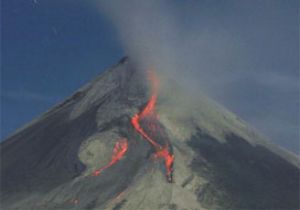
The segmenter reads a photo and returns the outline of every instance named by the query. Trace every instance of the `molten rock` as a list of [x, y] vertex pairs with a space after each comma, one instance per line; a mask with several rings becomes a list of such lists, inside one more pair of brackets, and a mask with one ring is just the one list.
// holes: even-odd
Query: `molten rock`
[[162, 81], [163, 75], [156, 75], [155, 69], [151, 69], [146, 75], [134, 68], [127, 59], [123, 59], [119, 64], [108, 70], [79, 90], [72, 96], [15, 133], [1, 144], [1, 199], [2, 209], [110, 209], [114, 210], [163, 209], [299, 209], [299, 190], [300, 162], [298, 157], [281, 148], [270, 143], [234, 115], [205, 96], [191, 96], [173, 82], [166, 79]]

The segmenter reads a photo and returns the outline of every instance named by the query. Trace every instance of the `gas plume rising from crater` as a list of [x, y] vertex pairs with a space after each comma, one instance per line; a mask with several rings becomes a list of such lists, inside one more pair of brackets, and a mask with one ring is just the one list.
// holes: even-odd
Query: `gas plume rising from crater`
[[[299, 124], [298, 115], [292, 113], [298, 113], [298, 74], [298, 52], [295, 44], [298, 39], [298, 21], [297, 5], [287, 4], [270, 4], [266, 1], [254, 1], [249, 2], [229, 1], [220, 3], [216, 1], [188, 1], [154, 0], [145, 1], [137, 0], [115, 0], [111, 1], [97, 0], [97, 5], [101, 14], [113, 24], [125, 52], [133, 60], [141, 66], [155, 65], [157, 71], [167, 74], [184, 88], [192, 95], [197, 95], [201, 92], [217, 100], [277, 142], [287, 146], [293, 151], [299, 154], [299, 134], [298, 130]], [[283, 57], [281, 52], [291, 52]], [[292, 109], [282, 109], [282, 107], [292, 107]], [[274, 20], [282, 20], [281, 24]], [[265, 114], [260, 114], [261, 108]]]

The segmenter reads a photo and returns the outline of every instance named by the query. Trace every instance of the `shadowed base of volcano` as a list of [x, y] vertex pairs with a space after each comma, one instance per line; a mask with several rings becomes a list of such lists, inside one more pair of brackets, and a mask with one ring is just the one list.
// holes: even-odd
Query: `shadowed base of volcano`
[[283, 159], [269, 150], [259, 145], [253, 146], [244, 139], [234, 134], [230, 134], [226, 135], [226, 143], [221, 143], [213, 137], [204, 133], [199, 128], [197, 134], [192, 137], [188, 144], [197, 154], [191, 165], [192, 169], [201, 176], [206, 178], [209, 182], [198, 190], [198, 200], [205, 206], [211, 208], [218, 206], [222, 208], [239, 209], [300, 209], [299, 194], [299, 182], [300, 172], [298, 168]]

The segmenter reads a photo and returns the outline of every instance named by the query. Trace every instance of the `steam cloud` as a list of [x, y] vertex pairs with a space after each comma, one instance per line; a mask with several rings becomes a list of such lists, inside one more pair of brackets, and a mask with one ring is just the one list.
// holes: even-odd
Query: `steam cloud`
[[[200, 84], [202, 89], [214, 89], [215, 85], [225, 81], [223, 77], [221, 81], [214, 75], [222, 73], [224, 76], [224, 69], [233, 64], [236, 66], [240, 62], [235, 60], [235, 55], [241, 53], [236, 38], [226, 30], [222, 28], [211, 27], [204, 22], [198, 22], [200, 17], [196, 8], [192, 9], [195, 5], [199, 7], [199, 4], [191, 2], [185, 9], [178, 5], [174, 5], [174, 1], [154, 0], [146, 1], [130, 0], [128, 1], [100, 1], [100, 8], [113, 22], [116, 26], [120, 34], [121, 40], [128, 55], [137, 62], [142, 65], [149, 66], [155, 66], [156, 70], [170, 73], [178, 80], [188, 82], [191, 86], [191, 81], [196, 80], [192, 83], [198, 88]], [[231, 80], [232, 76], [228, 75], [226, 80]], [[188, 14], [189, 19], [185, 18]]]
[[200, 90], [221, 102], [264, 133], [268, 135], [276, 142], [296, 152], [299, 148], [298, 115], [299, 97], [298, 82], [299, 68], [298, 61], [299, 53], [296, 42], [298, 42], [298, 32], [297, 1], [290, 0], [290, 4], [283, 4], [285, 1], [200, 1], [188, 0], [184, 1], [158, 0], [118, 0], [104, 1], [98, 0], [97, 4], [102, 14], [109, 18], [116, 27], [127, 55], [140, 65], [155, 66], [156, 70], [166, 73], [188, 88], [194, 93]]

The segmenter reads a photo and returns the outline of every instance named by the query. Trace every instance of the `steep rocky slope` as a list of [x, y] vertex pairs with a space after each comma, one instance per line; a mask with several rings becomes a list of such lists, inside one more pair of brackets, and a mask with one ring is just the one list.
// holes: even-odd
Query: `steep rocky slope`
[[[300, 162], [298, 157], [270, 143], [236, 116], [205, 96], [192, 97], [173, 82], [159, 75], [164, 82], [160, 85], [155, 112], [152, 117], [141, 121], [142, 128], [161, 145], [168, 138], [168, 152], [176, 157], [172, 168], [172, 179], [168, 178], [164, 159], [156, 158], [157, 150], [132, 124], [132, 117], [147, 108], [152, 93], [148, 79], [141, 71], [137, 71], [126, 58], [117, 64], [86, 85], [69, 98], [18, 131], [1, 144], [1, 201], [3, 209], [111, 209], [115, 210], [126, 209], [152, 209], [300, 209], [299, 192]], [[126, 139], [127, 146], [118, 160], [95, 176], [95, 171], [104, 167], [113, 160], [112, 153], [121, 154], [117, 145], [120, 139]]]

